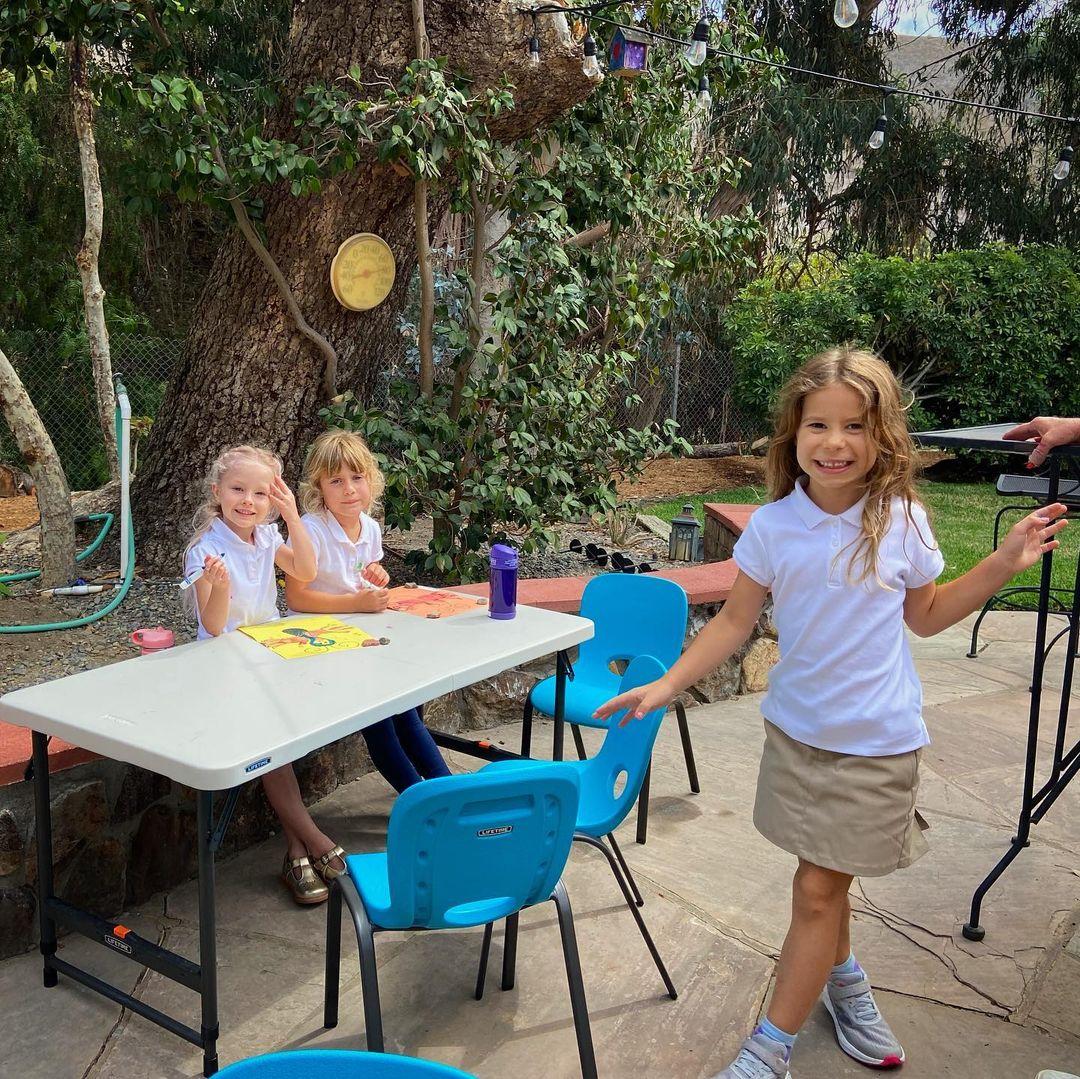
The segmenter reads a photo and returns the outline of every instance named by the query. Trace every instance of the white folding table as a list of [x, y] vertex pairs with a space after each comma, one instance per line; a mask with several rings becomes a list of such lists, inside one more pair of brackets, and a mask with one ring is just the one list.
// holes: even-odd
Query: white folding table
[[[556, 757], [561, 756], [563, 701], [569, 664], [565, 651], [594, 635], [592, 621], [537, 608], [519, 607], [513, 620], [493, 620], [479, 604], [476, 610], [436, 620], [388, 610], [380, 615], [339, 616], [391, 644], [290, 660], [283, 659], [238, 631], [9, 693], [0, 698], [0, 720], [33, 731], [40, 940], [46, 988], [55, 986], [62, 973], [202, 1048], [206, 1077], [217, 1072], [218, 1008], [216, 970], [214, 854], [223, 839], [241, 785], [329, 743], [400, 712], [529, 660], [557, 652]], [[197, 791], [200, 954], [197, 964], [54, 895], [47, 739], [53, 735], [100, 755], [147, 768]], [[202, 1026], [198, 1031], [56, 956], [57, 926], [77, 931], [200, 994]], [[433, 731], [439, 744], [492, 759], [517, 755], [455, 736]], [[228, 792], [215, 818], [214, 792]]]

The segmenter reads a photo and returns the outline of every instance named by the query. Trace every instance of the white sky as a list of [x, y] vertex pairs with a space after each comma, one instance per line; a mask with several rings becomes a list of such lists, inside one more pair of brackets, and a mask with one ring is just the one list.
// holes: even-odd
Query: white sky
[[900, 10], [900, 15], [896, 28], [897, 34], [914, 35], [926, 33], [930, 36], [940, 36], [941, 32], [940, 28], [935, 25], [936, 20], [929, 9], [929, 4], [924, 0], [906, 0]]

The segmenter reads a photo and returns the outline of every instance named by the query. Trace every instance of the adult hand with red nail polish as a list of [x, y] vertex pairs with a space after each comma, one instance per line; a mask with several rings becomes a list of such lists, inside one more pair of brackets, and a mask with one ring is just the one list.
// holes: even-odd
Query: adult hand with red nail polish
[[1037, 417], [1030, 421], [1012, 428], [1002, 436], [1003, 440], [1014, 441], [1035, 440], [1035, 445], [1027, 463], [1027, 468], [1035, 468], [1044, 463], [1050, 451], [1056, 447], [1080, 442], [1080, 418]]

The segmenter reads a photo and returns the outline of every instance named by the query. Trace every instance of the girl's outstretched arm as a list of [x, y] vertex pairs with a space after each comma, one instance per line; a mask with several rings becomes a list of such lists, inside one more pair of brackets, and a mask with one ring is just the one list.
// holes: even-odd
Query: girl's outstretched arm
[[768, 590], [740, 571], [729, 595], [721, 610], [701, 631], [680, 658], [662, 678], [609, 700], [594, 712], [594, 718], [605, 719], [620, 711], [629, 710], [623, 722], [633, 718], [640, 718], [659, 707], [665, 707], [680, 693], [727, 659], [749, 638], [760, 615]]
[[1043, 554], [1058, 547], [1060, 542], [1053, 537], [1067, 526], [1063, 516], [1067, 508], [1058, 502], [1038, 509], [1016, 523], [996, 550], [959, 578], [940, 586], [933, 583], [907, 591], [904, 606], [905, 622], [914, 633], [922, 637], [931, 636], [953, 625], [977, 609], [1017, 574], [1035, 564]]

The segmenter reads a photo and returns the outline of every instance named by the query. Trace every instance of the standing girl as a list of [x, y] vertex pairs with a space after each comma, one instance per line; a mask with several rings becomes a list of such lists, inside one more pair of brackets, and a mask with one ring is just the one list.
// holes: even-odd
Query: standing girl
[[[380, 563], [383, 556], [380, 527], [368, 512], [384, 489], [384, 478], [370, 449], [359, 435], [341, 430], [327, 430], [315, 440], [306, 459], [300, 496], [306, 512], [301, 521], [313, 538], [318, 570], [313, 580], [289, 573], [286, 580], [286, 596], [291, 612], [332, 613], [379, 613], [387, 607], [389, 576]], [[451, 775], [416, 708], [361, 730], [376, 768], [399, 793], [424, 779]]]
[[[199, 640], [214, 637], [242, 626], [278, 619], [275, 566], [298, 579], [311, 580], [317, 568], [311, 539], [300, 521], [294, 496], [283, 481], [280, 459], [266, 451], [244, 444], [225, 451], [214, 462], [207, 480], [207, 498], [195, 516], [196, 531], [185, 552], [184, 575], [202, 570], [194, 585]], [[303, 802], [291, 763], [262, 776], [264, 791], [282, 826], [288, 844], [281, 877], [299, 905], [322, 903], [329, 895], [327, 882], [345, 871], [344, 851], [317, 827]], [[290, 544], [285, 543], [273, 519], [280, 515], [288, 528]]]
[[751, 633], [771, 589], [781, 657], [762, 703], [766, 736], [753, 819], [763, 836], [799, 858], [792, 889], [792, 914], [767, 1015], [744, 1043], [737, 1057], [716, 1079], [791, 1079], [789, 1060], [795, 1038], [819, 996], [831, 1016], [841, 1049], [861, 1063], [882, 1067], [903, 1064], [905, 1053], [877, 1008], [868, 978], [851, 952], [849, 890], [854, 876], [880, 876], [910, 865], [927, 850], [915, 808], [920, 750], [930, 741], [921, 714], [921, 690], [904, 631], [904, 622], [919, 636], [932, 636], [967, 616], [1011, 578], [1056, 545], [1065, 507], [1055, 503], [1016, 523], [998, 550], [961, 577], [941, 587], [934, 583], [944, 566], [914, 486], [915, 456], [897, 381], [886, 364], [872, 354], [843, 347], [822, 353], [804, 364], [782, 390], [766, 468], [772, 502], [756, 511], [733, 551], [739, 573], [727, 603], [662, 679], [608, 701], [595, 713], [599, 719], [630, 708], [626, 721], [663, 706], [733, 654]]

